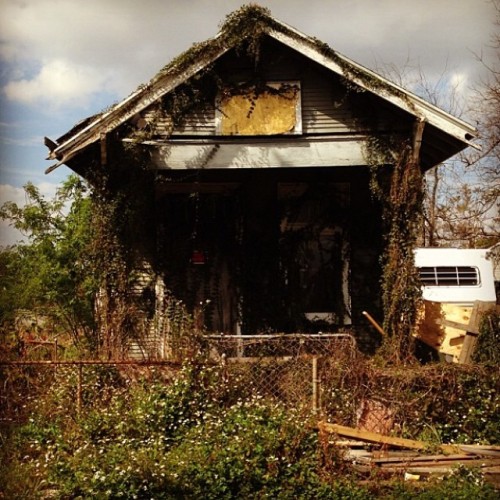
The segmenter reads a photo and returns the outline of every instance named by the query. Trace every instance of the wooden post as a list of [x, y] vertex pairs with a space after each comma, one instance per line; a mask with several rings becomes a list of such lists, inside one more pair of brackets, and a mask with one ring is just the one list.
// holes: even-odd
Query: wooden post
[[319, 409], [318, 404], [318, 366], [317, 364], [318, 360], [316, 356], [312, 357], [312, 409], [315, 413]]
[[420, 152], [422, 141], [423, 132], [425, 124], [425, 121], [420, 118], [415, 121], [413, 132], [412, 156], [412, 161], [416, 164], [418, 164], [420, 160]]
[[376, 329], [383, 337], [387, 337], [387, 334], [383, 329], [376, 321], [367, 311], [363, 311], [362, 313]]
[[82, 374], [83, 366], [81, 363], [79, 366], [78, 364], [77, 381], [77, 416], [81, 416], [82, 404]]
[[101, 162], [101, 166], [106, 166], [108, 161], [107, 140], [107, 134], [105, 133], [101, 133], [100, 136], [100, 146]]

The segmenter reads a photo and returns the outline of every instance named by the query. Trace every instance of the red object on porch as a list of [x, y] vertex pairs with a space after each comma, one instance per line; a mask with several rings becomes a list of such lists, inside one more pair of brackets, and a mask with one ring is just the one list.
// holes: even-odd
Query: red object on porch
[[191, 258], [191, 263], [194, 265], [204, 265], [206, 262], [205, 254], [203, 251], [199, 250], [193, 250]]

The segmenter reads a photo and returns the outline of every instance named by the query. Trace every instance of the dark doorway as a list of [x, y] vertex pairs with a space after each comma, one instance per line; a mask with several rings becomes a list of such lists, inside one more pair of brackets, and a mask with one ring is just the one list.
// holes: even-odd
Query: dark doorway
[[271, 172], [242, 172], [237, 182], [202, 182], [194, 184], [172, 183], [158, 198], [159, 256], [166, 287], [179, 299], [183, 301], [190, 312], [202, 310], [206, 329], [215, 332], [252, 334], [270, 332], [310, 332], [334, 329], [340, 325], [350, 324], [349, 285], [349, 270], [350, 256], [348, 222], [349, 206], [349, 183], [321, 182], [304, 179], [282, 182], [277, 169]]

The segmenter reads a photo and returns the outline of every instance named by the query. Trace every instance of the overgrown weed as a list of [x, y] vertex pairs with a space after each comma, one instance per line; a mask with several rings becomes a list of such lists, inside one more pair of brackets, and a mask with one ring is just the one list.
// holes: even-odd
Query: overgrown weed
[[[365, 485], [335, 444], [318, 434], [315, 428], [318, 415], [260, 395], [250, 370], [240, 371], [233, 378], [227, 366], [206, 365], [200, 362], [187, 364], [177, 375], [161, 368], [152, 368], [142, 374], [125, 369], [85, 367], [81, 414], [74, 409], [76, 382], [74, 369], [58, 370], [45, 389], [36, 388], [36, 399], [30, 399], [23, 420], [2, 435], [1, 487], [6, 498], [39, 498], [49, 493], [55, 498], [280, 498], [469, 498], [493, 498], [490, 487], [484, 484], [480, 473], [459, 471], [443, 482], [427, 482], [424, 489], [392, 481], [387, 487], [385, 478], [371, 477]], [[329, 374], [322, 379], [323, 411], [330, 420], [349, 425], [356, 425], [356, 413], [362, 400], [377, 399], [391, 409], [395, 434], [434, 442], [499, 443], [499, 371], [490, 367], [462, 367], [438, 364], [422, 367], [384, 368], [363, 358], [355, 363], [328, 364]]]

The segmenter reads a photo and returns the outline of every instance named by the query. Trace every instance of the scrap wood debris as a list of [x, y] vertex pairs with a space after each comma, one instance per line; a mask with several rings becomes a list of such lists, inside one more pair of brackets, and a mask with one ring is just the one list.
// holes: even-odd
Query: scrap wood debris
[[[318, 426], [320, 432], [337, 436], [336, 444], [347, 448], [345, 458], [353, 463], [354, 467], [361, 472], [370, 472], [375, 467], [389, 473], [404, 473], [406, 478], [417, 480], [433, 474], [444, 474], [452, 472], [455, 467], [462, 466], [479, 469], [487, 477], [489, 476], [496, 483], [500, 481], [500, 446], [449, 444], [443, 444], [438, 446], [440, 453], [425, 453], [429, 450], [436, 449], [432, 444], [422, 441], [401, 438], [332, 423], [320, 422]], [[368, 445], [380, 445], [378, 450], [371, 451], [367, 449]], [[348, 441], [340, 439], [349, 437]]]

